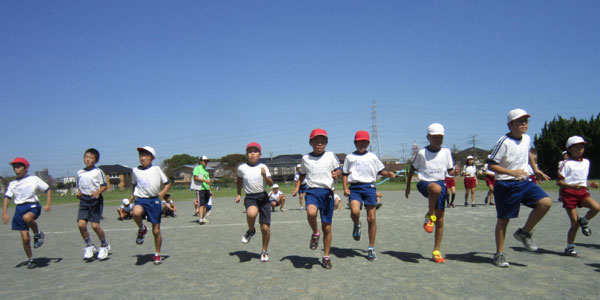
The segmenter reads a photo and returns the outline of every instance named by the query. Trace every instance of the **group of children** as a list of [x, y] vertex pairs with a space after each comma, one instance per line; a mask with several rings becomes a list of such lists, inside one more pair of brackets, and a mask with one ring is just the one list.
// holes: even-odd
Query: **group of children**
[[[300, 207], [305, 208], [311, 232], [309, 248], [316, 251], [322, 235], [324, 250], [321, 266], [328, 269], [332, 267], [330, 253], [332, 238], [332, 218], [335, 207], [341, 207], [341, 200], [334, 199], [334, 183], [341, 175], [344, 195], [348, 197], [353, 225], [352, 238], [358, 242], [361, 238], [360, 211], [364, 205], [367, 216], [369, 242], [366, 259], [376, 261], [375, 242], [377, 228], [376, 211], [380, 194], [376, 192], [375, 183], [378, 176], [393, 178], [397, 175], [385, 169], [383, 163], [367, 149], [371, 140], [367, 131], [357, 131], [354, 138], [355, 152], [347, 155], [342, 168], [334, 153], [326, 150], [328, 135], [324, 129], [313, 129], [308, 140], [313, 151], [302, 156], [292, 196], [301, 195]], [[538, 169], [530, 151], [531, 141], [527, 134], [529, 114], [520, 108], [509, 111], [507, 119], [508, 133], [499, 139], [488, 158], [486, 171], [494, 174], [493, 180], [486, 177], [486, 183], [491, 187], [485, 202], [495, 203], [497, 218], [495, 231], [496, 249], [492, 262], [499, 267], [509, 267], [503, 251], [508, 221], [517, 217], [521, 204], [533, 208], [524, 226], [512, 234], [530, 251], [537, 251], [532, 239], [532, 230], [550, 209], [551, 201], [547, 194], [530, 179], [531, 172], [545, 181], [550, 178]], [[440, 250], [444, 231], [444, 208], [454, 204], [447, 201], [448, 178], [461, 172], [460, 168], [455, 166], [449, 149], [443, 147], [444, 127], [438, 123], [432, 123], [427, 129], [428, 146], [418, 151], [412, 161], [408, 175], [405, 196], [409, 198], [413, 173], [418, 172], [417, 190], [428, 199], [428, 207], [423, 225], [425, 232], [434, 233], [433, 262], [444, 263], [445, 259]], [[132, 170], [133, 193], [118, 209], [120, 218], [132, 217], [138, 228], [136, 244], [143, 244], [147, 229], [143, 222], [144, 217], [151, 223], [155, 247], [154, 264], [162, 263], [160, 253], [162, 238], [160, 227], [162, 214], [174, 216], [176, 209], [167, 193], [171, 185], [161, 168], [151, 165], [157, 154], [151, 146], [137, 148], [141, 165]], [[252, 142], [246, 146], [246, 162], [237, 168], [237, 195], [234, 202], [240, 203], [243, 188], [248, 228], [240, 240], [246, 245], [256, 233], [255, 223], [258, 216], [262, 237], [261, 262], [269, 262], [268, 248], [270, 237], [271, 211], [285, 203], [285, 197], [274, 183], [267, 166], [259, 162], [262, 151], [260, 143]], [[589, 161], [583, 157], [586, 141], [574, 135], [566, 143], [568, 157], [560, 164], [558, 182], [563, 205], [571, 221], [565, 254], [575, 256], [574, 240], [579, 226], [586, 237], [592, 234], [588, 223], [600, 210], [600, 205], [588, 194], [587, 187], [598, 188], [597, 182], [588, 182]], [[49, 186], [37, 177], [26, 175], [30, 164], [25, 158], [15, 158], [11, 163], [17, 178], [9, 184], [4, 198], [3, 223], [8, 223], [7, 203], [12, 199], [16, 206], [11, 229], [20, 231], [29, 268], [35, 267], [30, 246], [29, 228], [34, 232], [34, 249], [44, 244], [44, 233], [40, 231], [36, 222], [42, 210], [36, 194], [47, 192], [45, 211], [50, 211], [51, 193]], [[78, 196], [80, 203], [77, 220], [80, 233], [86, 244], [83, 258], [92, 259], [96, 251], [100, 260], [107, 258], [110, 248], [100, 224], [103, 206], [102, 193], [108, 188], [102, 171], [95, 167], [101, 155], [93, 147], [84, 152], [84, 168], [78, 172]], [[210, 197], [210, 181], [204, 168], [206, 160], [203, 156], [201, 167], [193, 176], [199, 183], [197, 197], [201, 224], [205, 222], [205, 206]], [[87, 226], [90, 221], [100, 241], [99, 250], [91, 241]], [[467, 163], [462, 173], [474, 179], [474, 165]], [[589, 209], [583, 218], [578, 216], [576, 207], [585, 207]], [[474, 180], [470, 180], [465, 202], [470, 191], [474, 202]], [[266, 194], [266, 185], [272, 186], [273, 192]], [[322, 221], [319, 230], [317, 213]], [[528, 165], [532, 171], [527, 173]]]

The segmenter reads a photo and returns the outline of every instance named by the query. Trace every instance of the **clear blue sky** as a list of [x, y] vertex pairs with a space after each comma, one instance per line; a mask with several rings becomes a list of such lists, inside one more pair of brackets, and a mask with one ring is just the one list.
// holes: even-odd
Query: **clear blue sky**
[[371, 130], [371, 102], [376, 99], [380, 141], [383, 155], [401, 157], [404, 144], [408, 156], [413, 141], [424, 147], [427, 124], [439, 122], [446, 126], [445, 147], [469, 148], [469, 135], [476, 134], [478, 146], [489, 149], [506, 130], [506, 112], [520, 106], [531, 114], [530, 135], [538, 134], [544, 123], [559, 114], [566, 117], [587, 118], [600, 112], [600, 1], [1, 1], [0, 6], [0, 100], [3, 107], [0, 176], [13, 174], [8, 162], [17, 156], [24, 156], [32, 162], [31, 172], [47, 167], [53, 177], [71, 175], [82, 166], [83, 150], [93, 146], [101, 151], [101, 164], [138, 165], [136, 146], [152, 145], [161, 160], [180, 153], [218, 157], [231, 153], [242, 153], [247, 142], [256, 141], [263, 145], [263, 156], [309, 152], [308, 132], [320, 126], [330, 133], [329, 151], [351, 152], [353, 135], [356, 130]]

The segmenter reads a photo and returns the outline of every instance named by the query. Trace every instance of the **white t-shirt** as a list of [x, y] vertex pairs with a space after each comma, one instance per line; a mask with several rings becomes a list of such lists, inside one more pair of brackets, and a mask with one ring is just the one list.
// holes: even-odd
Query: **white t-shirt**
[[99, 169], [94, 167], [94, 168], [89, 170], [85, 169], [79, 170], [77, 173], [77, 185], [81, 194], [91, 196], [95, 192], [99, 190], [101, 186], [106, 186], [107, 184], [103, 171]]
[[564, 178], [565, 183], [573, 185], [577, 185], [583, 187], [587, 187], [587, 181], [589, 170], [590, 162], [586, 159], [577, 160], [570, 159], [563, 161], [559, 169], [559, 177]]
[[335, 192], [334, 195], [334, 202], [340, 201], [341, 199]]
[[301, 166], [300, 173], [305, 174], [308, 188], [322, 188], [331, 189], [333, 188], [334, 180], [331, 172], [341, 167], [339, 161], [333, 152], [325, 151], [321, 156], [314, 156], [310, 154], [303, 155]]
[[274, 191], [269, 192], [268, 196], [271, 201], [276, 200], [278, 200], [278, 197], [284, 194], [283, 193], [281, 190], [278, 190], [276, 194]]
[[174, 203], [172, 200], [169, 202], [168, 202], [164, 200], [162, 200], [162, 204], [163, 206], [165, 205], [169, 205], [167, 206], [172, 207]]
[[442, 148], [436, 152], [432, 152], [427, 147], [419, 150], [413, 159], [412, 165], [418, 172], [419, 180], [426, 181], [437, 181], [444, 180], [449, 169], [453, 169], [453, 162], [450, 150], [446, 148]]
[[151, 166], [147, 168], [137, 167], [132, 170], [132, 182], [135, 186], [133, 195], [136, 197], [145, 198], [157, 198], [160, 191], [161, 183], [168, 184], [169, 180], [159, 166]]
[[[501, 137], [493, 148], [492, 152], [488, 157], [488, 159], [493, 161], [501, 167], [511, 170], [520, 170], [527, 171], [527, 167], [529, 164], [530, 138], [527, 134], [523, 134], [521, 140], [514, 139], [507, 134]], [[500, 174], [496, 173], [495, 176], [497, 180], [515, 180], [519, 178], [506, 174]]]
[[131, 212], [132, 208], [133, 209], [134, 206], [131, 202], [130, 204], [126, 206], [122, 204], [121, 203], [120, 207], [124, 212]]
[[5, 194], [5, 198], [6, 197], [13, 200], [16, 205], [27, 203], [34, 203], [39, 201], [37, 194], [47, 192], [50, 186], [36, 176], [30, 176], [28, 175], [22, 178], [14, 180], [10, 182]]
[[[296, 182], [299, 180], [300, 173], [298, 172], [296, 172], [294, 176], [294, 177], [293, 181]], [[301, 184], [302, 185], [308, 184], [307, 183], [306, 177]]]
[[466, 176], [467, 177], [475, 177], [477, 169], [476, 168], [474, 165], [470, 165], [470, 166], [465, 165], [463, 168], [463, 172]]
[[485, 175], [489, 175], [494, 176], [495, 174], [495, 172], [494, 172], [490, 170], [489, 170], [488, 166], [490, 165], [486, 164], [484, 166], [484, 171]]
[[377, 175], [386, 168], [374, 153], [368, 152], [361, 154], [354, 152], [347, 155], [344, 162], [343, 169], [343, 174], [348, 174], [348, 183], [373, 183], [377, 180]]
[[263, 167], [266, 171], [266, 176], [271, 177], [270, 171], [267, 166], [261, 163], [253, 166], [244, 163], [238, 167], [236, 176], [243, 179], [243, 185], [245, 194], [251, 194], [265, 192], [265, 186], [261, 171]]

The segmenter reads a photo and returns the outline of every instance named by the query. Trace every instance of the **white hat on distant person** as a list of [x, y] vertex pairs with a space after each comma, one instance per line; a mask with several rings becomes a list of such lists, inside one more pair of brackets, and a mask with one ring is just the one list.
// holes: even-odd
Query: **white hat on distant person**
[[531, 117], [525, 110], [518, 108], [516, 109], [511, 110], [507, 116], [507, 123], [509, 123], [514, 120], [515, 120], [524, 116], [529, 117]]
[[296, 168], [300, 168], [301, 166], [301, 164], [297, 164], [296, 167]]
[[208, 161], [209, 160], [207, 156], [203, 155], [202, 157], [201, 155], [201, 161]]
[[279, 188], [278, 184], [273, 184], [272, 186], [272, 190], [273, 189]]
[[145, 146], [143, 147], [138, 147], [137, 150], [139, 151], [144, 150], [150, 153], [151, 153], [152, 157], [155, 158], [156, 158], [156, 153], [153, 147], [149, 146]]
[[576, 144], [581, 144], [579, 143], [587, 144], [587, 143], [582, 137], [578, 136], [572, 136], [567, 140], [566, 145], [567, 149]]
[[429, 125], [427, 130], [427, 134], [430, 135], [444, 135], [444, 126], [438, 123], [434, 123], [430, 125]]
[[466, 159], [468, 160], [471, 159], [474, 159], [474, 157], [470, 155], [469, 156], [468, 155]]
[[129, 199], [125, 198], [123, 199], [122, 200], [122, 204], [126, 206], [129, 205]]

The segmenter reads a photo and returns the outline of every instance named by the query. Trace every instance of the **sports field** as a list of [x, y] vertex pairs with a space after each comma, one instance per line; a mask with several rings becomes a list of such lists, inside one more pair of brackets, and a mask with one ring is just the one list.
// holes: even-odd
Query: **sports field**
[[[510, 223], [506, 246], [507, 260], [512, 264], [508, 270], [493, 266], [495, 209], [488, 206], [462, 207], [462, 192], [457, 197], [457, 208], [447, 209], [445, 234], [442, 252], [447, 260], [442, 266], [431, 261], [433, 236], [422, 229], [426, 200], [414, 190], [409, 199], [404, 199], [404, 191], [384, 191], [383, 206], [378, 212], [377, 260], [373, 262], [366, 260], [366, 217], [362, 214], [363, 238], [357, 242], [351, 238], [352, 224], [347, 209], [336, 211], [333, 218], [332, 270], [321, 268], [322, 244], [314, 251], [309, 249], [310, 230], [303, 211], [298, 210], [297, 198], [289, 198], [286, 212], [273, 212], [272, 235], [269, 251], [271, 262], [260, 263], [260, 233], [246, 246], [239, 240], [247, 228], [242, 204], [235, 204], [232, 197], [215, 198], [209, 225], [199, 225], [193, 216], [192, 194], [177, 193], [178, 217], [162, 219], [164, 264], [152, 265], [153, 245], [152, 235], [148, 234], [143, 245], [135, 245], [136, 227], [133, 222], [116, 220], [116, 202], [107, 203], [104, 214], [107, 218], [102, 224], [112, 247], [108, 261], [82, 261], [83, 243], [76, 226], [77, 203], [55, 205], [50, 213], [43, 212], [38, 222], [47, 236], [44, 246], [33, 251], [39, 267], [30, 271], [22, 263], [25, 259], [18, 233], [10, 230], [10, 225], [0, 226], [0, 265], [1, 299], [62, 299], [66, 298], [89, 299], [249, 299], [363, 299], [367, 298], [388, 299], [591, 299], [597, 297], [600, 271], [600, 223], [598, 218], [590, 222], [594, 235], [585, 238], [580, 232], [577, 238], [578, 258], [562, 256], [569, 222], [560, 203], [554, 200], [552, 209], [536, 228], [533, 239], [541, 249], [536, 253], [527, 252], [511, 235], [522, 224], [530, 210], [523, 207], [520, 217]], [[477, 191], [478, 202], [482, 204], [485, 191]], [[600, 191], [592, 190], [592, 197], [600, 200]], [[551, 198], [556, 199], [557, 193], [550, 190]], [[98, 245], [97, 237], [92, 232], [92, 240]], [[12, 217], [13, 205], [9, 210]]]

